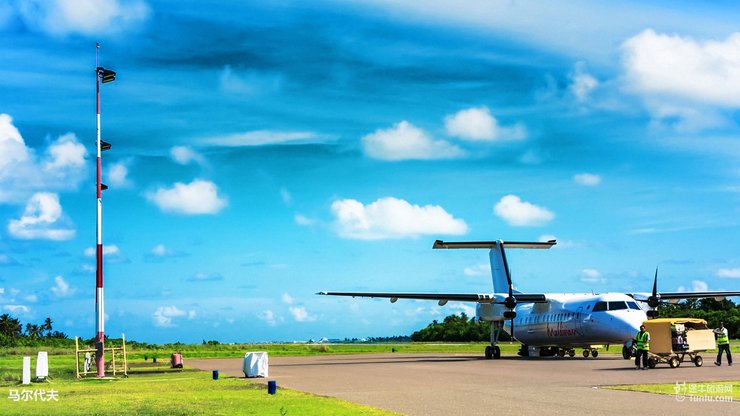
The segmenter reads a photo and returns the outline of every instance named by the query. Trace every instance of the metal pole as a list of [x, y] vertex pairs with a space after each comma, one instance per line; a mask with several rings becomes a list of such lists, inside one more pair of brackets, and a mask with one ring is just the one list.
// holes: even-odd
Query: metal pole
[[100, 44], [96, 43], [96, 106], [97, 128], [97, 139], [96, 143], [97, 151], [97, 179], [96, 183], [97, 211], [97, 234], [96, 257], [97, 261], [96, 282], [96, 357], [97, 375], [100, 379], [105, 376], [104, 362], [104, 319], [103, 262], [102, 229], [102, 194], [101, 177], [102, 173], [101, 166], [101, 145], [100, 90], [99, 53]]

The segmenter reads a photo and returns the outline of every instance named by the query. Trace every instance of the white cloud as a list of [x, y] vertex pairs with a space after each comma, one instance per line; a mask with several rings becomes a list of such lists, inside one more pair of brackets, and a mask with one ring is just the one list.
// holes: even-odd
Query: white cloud
[[571, 92], [579, 102], [583, 102], [587, 100], [591, 92], [597, 88], [599, 84], [598, 80], [586, 72], [584, 62], [578, 62], [573, 73], [571, 75], [571, 84], [569, 88]]
[[345, 238], [369, 240], [406, 238], [422, 235], [436, 235], [445, 234], [460, 235], [468, 232], [468, 226], [463, 220], [457, 219], [437, 205], [418, 206], [401, 199], [386, 197], [366, 205], [354, 199], [338, 200], [332, 203], [332, 211], [336, 219], [335, 224], [339, 235]]
[[171, 327], [175, 326], [172, 322], [174, 318], [186, 316], [186, 312], [180, 309], [173, 305], [169, 306], [161, 306], [156, 309], [152, 316], [153, 320], [153, 324], [158, 327]]
[[312, 219], [300, 214], [296, 214], [294, 217], [296, 224], [303, 226], [311, 226], [317, 223], [316, 219]]
[[288, 304], [290, 304], [289, 305], [294, 303], [294, 298], [287, 293], [283, 293], [281, 298], [282, 298], [283, 303]]
[[379, 129], [374, 132], [363, 137], [362, 142], [365, 154], [372, 158], [391, 161], [407, 160], [411, 159], [424, 160], [457, 158], [464, 155], [463, 150], [456, 146], [441, 140], [432, 140], [425, 132], [406, 121], [401, 121], [389, 129]]
[[154, 246], [150, 252], [152, 255], [160, 257], [167, 256], [169, 252], [169, 251], [163, 244], [159, 244], [155, 246]]
[[25, 208], [23, 216], [19, 219], [9, 221], [8, 228], [9, 234], [15, 238], [28, 240], [35, 239], [44, 239], [57, 241], [64, 240], [68, 240], [74, 238], [76, 231], [68, 225], [69, 221], [63, 216], [63, 212], [57, 195], [53, 193], [44, 193], [35, 193], [28, 202]]
[[593, 174], [589, 173], [584, 173], [580, 174], [573, 175], [574, 182], [580, 185], [585, 186], [596, 186], [602, 183], [602, 178], [598, 175]]
[[18, 3], [18, 12], [25, 24], [31, 28], [53, 35], [66, 35], [76, 33], [86, 35], [99, 35], [103, 33], [117, 33], [146, 20], [150, 14], [150, 8], [145, 2], [138, 0], [24, 0]]
[[287, 132], [264, 130], [260, 130], [214, 137], [204, 140], [207, 144], [230, 147], [255, 146], [289, 144], [299, 144], [312, 143], [320, 141], [318, 135], [312, 132]]
[[125, 163], [113, 163], [108, 166], [107, 171], [107, 176], [103, 179], [111, 186], [122, 188], [127, 188], [132, 186], [131, 182], [128, 178], [128, 168]]
[[205, 165], [206, 161], [204, 157], [199, 153], [194, 150], [190, 147], [186, 146], [175, 146], [170, 149], [170, 155], [173, 160], [177, 163], [181, 165], [186, 165], [192, 162], [194, 162], [200, 165]]
[[601, 283], [605, 282], [605, 279], [599, 271], [595, 269], [590, 268], [586, 268], [581, 271], [581, 281], [589, 283]]
[[196, 311], [191, 309], [190, 311], [189, 309], [187, 316], [188, 320], [194, 320], [197, 315]]
[[476, 308], [470, 304], [459, 302], [453, 302], [448, 305], [451, 309], [456, 310], [460, 310], [466, 314], [468, 318], [469, 319], [476, 316]]
[[265, 310], [263, 311], [257, 315], [258, 318], [264, 321], [269, 325], [274, 326], [278, 323], [274, 314], [271, 310]]
[[490, 110], [486, 107], [479, 107], [466, 109], [445, 117], [445, 126], [447, 134], [464, 140], [477, 141], [512, 140], [520, 140], [526, 138], [526, 128], [521, 124], [517, 124], [511, 127], [504, 127], [499, 125], [495, 117], [491, 115]]
[[188, 215], [213, 214], [217, 213], [227, 205], [226, 198], [219, 197], [217, 186], [213, 182], [197, 179], [188, 184], [177, 183], [171, 188], [160, 188], [155, 191], [147, 193], [146, 198], [154, 203], [164, 212]]
[[30, 310], [27, 306], [23, 305], [14, 305], [8, 304], [10, 305], [5, 305], [4, 304], [3, 309], [12, 313], [28, 313]]
[[688, 291], [687, 288], [683, 286], [679, 286], [677, 290], [679, 292], [688, 292], [686, 291], [695, 292], [702, 292], [709, 291], [709, 287], [707, 283], [703, 281], [699, 280], [692, 280], [691, 285], [691, 287]]
[[308, 313], [305, 307], [288, 307], [291, 314], [297, 322], [312, 322], [316, 320], [316, 317]]
[[625, 75], [632, 89], [647, 95], [666, 96], [724, 107], [735, 108], [740, 107], [740, 33], [734, 33], [723, 41], [711, 41], [700, 42], [688, 37], [660, 34], [648, 29], [623, 43]]
[[[117, 245], [112, 244], [110, 245], [103, 245], [103, 256], [112, 256], [117, 257], [122, 255], [121, 251]], [[84, 250], [84, 255], [88, 257], [92, 257], [96, 256], [97, 251], [97, 247], [89, 247]]]
[[85, 162], [86, 150], [77, 140], [75, 135], [70, 133], [61, 136], [56, 140], [50, 143], [40, 159], [32, 149], [27, 147], [19, 131], [13, 124], [12, 118], [7, 114], [0, 114], [0, 202], [20, 202], [29, 198], [36, 191], [65, 190], [75, 189], [85, 176], [87, 171]]
[[27, 302], [34, 303], [38, 301], [38, 296], [34, 294], [31, 294], [24, 297], [24, 298]]
[[718, 277], [729, 278], [740, 278], [740, 268], [722, 268], [717, 271], [717, 275]]
[[521, 200], [518, 196], [510, 194], [503, 197], [494, 207], [495, 214], [506, 221], [509, 225], [516, 226], [538, 226], [546, 224], [554, 218], [555, 214], [545, 208]]
[[44, 170], [48, 173], [62, 172], [67, 168], [79, 168], [85, 166], [85, 157], [87, 153], [86, 147], [79, 143], [75, 135], [70, 133], [61, 136], [47, 148], [47, 157], [43, 165]]
[[55, 284], [51, 289], [54, 295], [58, 297], [65, 297], [73, 295], [76, 291], [76, 288], [72, 288], [64, 279], [62, 276], [56, 276], [54, 280]]

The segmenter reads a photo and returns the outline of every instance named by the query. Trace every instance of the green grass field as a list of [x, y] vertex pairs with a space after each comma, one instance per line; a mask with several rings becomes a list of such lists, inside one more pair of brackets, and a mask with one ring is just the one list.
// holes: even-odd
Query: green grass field
[[[212, 373], [187, 368], [188, 359], [203, 358], [243, 357], [246, 351], [266, 351], [273, 356], [289, 356], [335, 354], [400, 353], [430, 353], [482, 355], [487, 343], [399, 343], [395, 344], [245, 344], [223, 345], [168, 345], [145, 349], [128, 349], [129, 377], [112, 380], [99, 380], [93, 377], [77, 381], [75, 375], [74, 349], [29, 347], [0, 350], [0, 415], [69, 414], [104, 414], [198, 415], [202, 414], [315, 415], [389, 415], [393, 413], [331, 398], [280, 388], [275, 396], [267, 394], [265, 385], [245, 379], [221, 375], [220, 380], [212, 380]], [[32, 374], [37, 352], [43, 350], [49, 353], [50, 381], [20, 386], [23, 355], [32, 356]], [[675, 385], [648, 385], [644, 386], [616, 386], [607, 388], [642, 391], [664, 394], [675, 394]], [[182, 352], [186, 368], [181, 370], [169, 369], [169, 357], [172, 352]], [[520, 346], [515, 343], [501, 343], [502, 354], [515, 354]], [[740, 392], [740, 382], [734, 382], [730, 388], [736, 400]], [[601, 354], [620, 354], [620, 348], [611, 348], [609, 352], [601, 349]], [[740, 353], [740, 343], [734, 342], [733, 352]]]
[[688, 401], [693, 397], [704, 398], [708, 397], [722, 399], [726, 399], [723, 401], [740, 401], [740, 381], [731, 381], [729, 382], [704, 382], [690, 383], [654, 384], [623, 385], [615, 386], [604, 386], [603, 388], [618, 390], [647, 392], [656, 394], [673, 395]]

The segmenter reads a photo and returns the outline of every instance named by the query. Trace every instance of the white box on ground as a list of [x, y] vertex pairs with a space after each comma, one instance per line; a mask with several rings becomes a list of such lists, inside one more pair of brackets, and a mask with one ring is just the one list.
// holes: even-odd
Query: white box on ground
[[268, 377], [268, 352], [247, 352], [244, 357], [243, 366], [243, 371], [246, 377]]
[[40, 351], [37, 356], [36, 371], [36, 379], [44, 379], [48, 377], [48, 355], [46, 351]]
[[30, 356], [26, 356], [23, 359], [22, 385], [26, 385], [31, 383], [31, 358]]

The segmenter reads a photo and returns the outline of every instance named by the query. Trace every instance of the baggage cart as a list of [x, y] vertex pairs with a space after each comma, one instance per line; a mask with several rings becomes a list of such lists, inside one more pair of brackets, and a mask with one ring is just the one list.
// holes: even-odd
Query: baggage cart
[[698, 367], [702, 366], [704, 360], [698, 353], [717, 348], [713, 331], [708, 328], [706, 320], [695, 318], [661, 318], [644, 321], [643, 325], [650, 334], [648, 357], [648, 366], [653, 369], [659, 363], [667, 363], [672, 368], [679, 367], [687, 358]]

